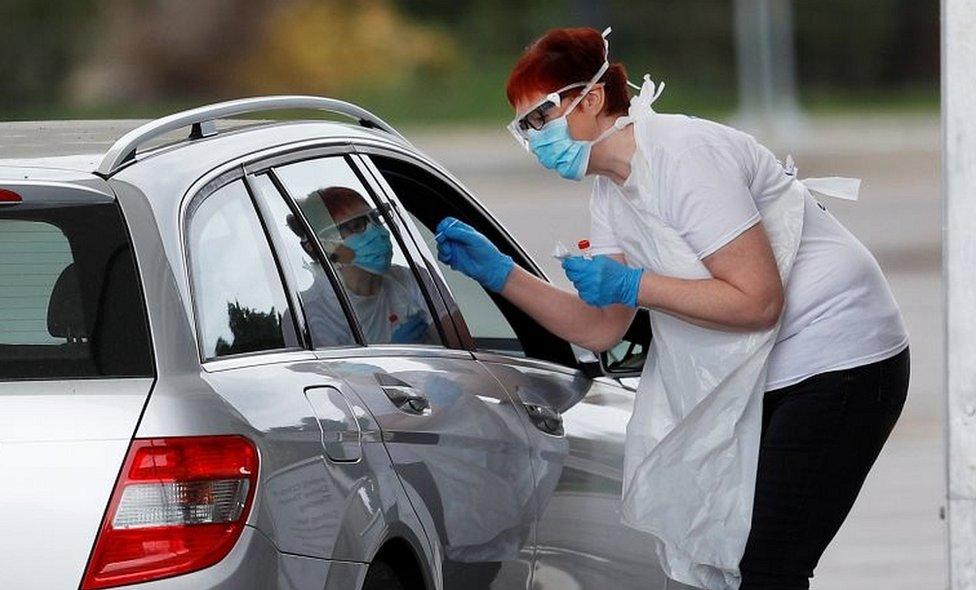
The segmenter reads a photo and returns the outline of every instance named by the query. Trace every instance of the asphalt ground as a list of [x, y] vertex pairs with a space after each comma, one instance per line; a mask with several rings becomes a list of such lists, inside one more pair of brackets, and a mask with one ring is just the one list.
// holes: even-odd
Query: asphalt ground
[[[945, 522], [938, 517], [945, 495], [943, 427], [944, 405], [944, 305], [941, 270], [940, 143], [938, 117], [855, 117], [808, 120], [791, 133], [780, 133], [778, 138], [756, 134], [781, 158], [792, 152], [800, 169], [800, 176], [851, 176], [863, 179], [859, 202], [826, 201], [826, 205], [875, 255], [887, 275], [911, 335], [912, 383], [906, 408], [850, 515], [819, 564], [811, 587], [820, 590], [848, 590], [852, 588], [931, 589], [946, 588]], [[570, 286], [550, 253], [557, 239], [569, 245], [587, 236], [590, 181], [571, 183], [542, 168], [503, 131], [448, 129], [407, 134], [416, 145], [456, 174], [523, 244], [558, 285]]]

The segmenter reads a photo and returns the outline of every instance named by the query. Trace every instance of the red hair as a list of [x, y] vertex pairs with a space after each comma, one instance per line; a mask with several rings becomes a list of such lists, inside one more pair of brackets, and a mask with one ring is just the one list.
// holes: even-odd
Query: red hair
[[353, 189], [339, 186], [330, 187], [313, 191], [311, 196], [318, 196], [323, 202], [333, 220], [340, 222], [345, 219], [370, 208], [364, 197]]
[[[513, 106], [530, 95], [538, 93], [547, 94], [574, 83], [589, 81], [601, 67], [605, 58], [605, 43], [600, 32], [592, 28], [561, 28], [551, 30], [526, 48], [515, 65], [507, 81], [506, 92], [509, 103]], [[605, 104], [603, 112], [610, 115], [621, 115], [627, 112], [629, 105], [626, 70], [620, 62], [611, 64], [599, 81], [604, 83]]]

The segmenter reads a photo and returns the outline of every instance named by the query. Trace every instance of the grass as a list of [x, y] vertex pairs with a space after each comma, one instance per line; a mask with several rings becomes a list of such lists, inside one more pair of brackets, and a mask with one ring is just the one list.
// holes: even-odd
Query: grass
[[890, 91], [858, 92], [839, 92], [835, 90], [821, 89], [806, 90], [801, 95], [801, 104], [804, 109], [814, 115], [840, 115], [872, 113], [877, 114], [938, 114], [940, 107], [940, 94], [937, 86], [913, 86]]
[[[334, 96], [359, 104], [396, 126], [411, 128], [455, 126], [501, 127], [510, 120], [512, 113], [504, 95], [504, 82], [510, 63], [507, 59], [465, 69], [445, 78], [432, 81], [418, 80], [380, 92], [357, 91], [337, 92]], [[933, 114], [939, 111], [938, 87], [924, 86], [872, 92], [852, 92], [821, 88], [805, 89], [801, 92], [801, 107], [811, 115]], [[55, 104], [40, 105], [0, 111], [0, 120], [96, 119], [105, 118], [153, 118], [231, 97], [172, 100], [150, 103], [103, 105], [82, 108]], [[655, 106], [659, 112], [678, 112], [719, 119], [732, 115], [736, 107], [736, 90], [728, 85], [712, 88], [702, 85], [682, 85], [680, 79], [671, 82]], [[288, 112], [278, 114], [286, 118], [308, 117], [305, 112]]]

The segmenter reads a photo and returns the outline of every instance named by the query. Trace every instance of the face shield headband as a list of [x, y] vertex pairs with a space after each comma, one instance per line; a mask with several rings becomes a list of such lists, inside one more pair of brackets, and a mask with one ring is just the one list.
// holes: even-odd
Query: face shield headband
[[549, 94], [529, 108], [522, 115], [518, 115], [508, 124], [507, 128], [517, 142], [529, 152], [529, 142], [527, 133], [529, 129], [539, 130], [545, 123], [545, 113], [561, 104], [561, 93], [576, 87], [583, 86], [583, 88], [570, 104], [562, 116], [566, 116], [573, 111], [590, 90], [598, 83], [600, 79], [609, 68], [608, 53], [609, 49], [607, 36], [612, 32], [611, 27], [607, 27], [602, 33], [604, 45], [604, 59], [603, 63], [594, 76], [587, 82], [580, 82], [569, 85]]

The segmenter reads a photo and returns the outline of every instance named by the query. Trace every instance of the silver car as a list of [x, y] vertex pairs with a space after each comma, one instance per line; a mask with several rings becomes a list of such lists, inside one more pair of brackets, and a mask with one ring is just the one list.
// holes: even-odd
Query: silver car
[[[634, 395], [624, 383], [640, 369], [650, 335], [646, 316], [639, 315], [625, 342], [600, 358], [556, 338], [511, 305], [436, 261], [431, 228], [449, 214], [476, 226], [524, 267], [544, 278], [538, 267], [460, 183], [376, 116], [345, 102], [315, 97], [266, 97], [221, 103], [172, 115], [137, 127], [106, 148], [65, 130], [43, 141], [44, 125], [8, 127], [0, 145], [0, 293], [0, 584], [3, 588], [280, 589], [642, 589], [667, 587], [648, 537], [620, 524], [622, 442]], [[247, 120], [240, 117], [286, 109], [320, 110], [352, 118], [356, 122]]]

